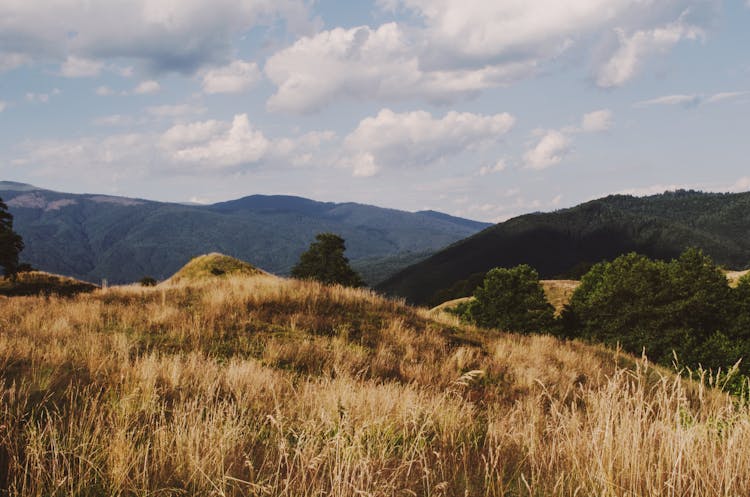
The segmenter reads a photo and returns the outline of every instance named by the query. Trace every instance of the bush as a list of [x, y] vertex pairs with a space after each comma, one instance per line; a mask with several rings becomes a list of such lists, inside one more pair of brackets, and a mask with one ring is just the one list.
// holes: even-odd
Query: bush
[[522, 333], [547, 332], [552, 331], [554, 322], [554, 309], [546, 298], [537, 272], [528, 265], [521, 265], [511, 269], [496, 268], [489, 271], [483, 282], [474, 292], [474, 299], [464, 308], [463, 317], [477, 325]]
[[147, 276], [142, 278], [139, 281], [140, 285], [144, 287], [152, 287], [157, 285], [157, 281], [154, 277]]
[[570, 303], [563, 312], [563, 322], [568, 336], [585, 338], [614, 346], [619, 344], [628, 352], [639, 354], [645, 348], [650, 359], [665, 365], [671, 365], [674, 360], [673, 350], [683, 364], [693, 367], [699, 365], [714, 368], [731, 366], [738, 359], [738, 348], [732, 345], [731, 324], [736, 317], [734, 297], [724, 273], [700, 250], [690, 249], [671, 262], [656, 261], [634, 253], [619, 257], [612, 262], [596, 264], [583, 278]]

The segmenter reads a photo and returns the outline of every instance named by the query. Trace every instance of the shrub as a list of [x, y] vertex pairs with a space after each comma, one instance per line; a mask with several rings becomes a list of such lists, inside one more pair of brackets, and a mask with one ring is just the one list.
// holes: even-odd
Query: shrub
[[547, 300], [540, 282], [538, 273], [528, 265], [521, 265], [511, 269], [496, 268], [489, 271], [483, 282], [474, 292], [474, 300], [470, 301], [463, 312], [464, 318], [481, 326], [523, 333], [544, 332], [552, 331], [554, 320], [554, 309]]
[[139, 280], [140, 285], [144, 287], [151, 287], [156, 286], [157, 282], [158, 281], [154, 278], [149, 276], [145, 276]]

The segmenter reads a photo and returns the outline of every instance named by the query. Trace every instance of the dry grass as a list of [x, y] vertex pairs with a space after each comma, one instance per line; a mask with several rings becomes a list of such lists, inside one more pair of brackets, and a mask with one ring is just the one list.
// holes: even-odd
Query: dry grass
[[[556, 315], [560, 314], [565, 305], [569, 303], [574, 292], [581, 282], [575, 280], [541, 280], [540, 283], [543, 288], [548, 301], [554, 306]], [[445, 311], [455, 307], [459, 304], [471, 300], [473, 297], [465, 297], [445, 302], [433, 308], [432, 311]]]
[[0, 301], [0, 496], [170, 496], [174, 495], [269, 496], [733, 496], [750, 496], [750, 413], [727, 396], [649, 366], [648, 362], [575, 342], [565, 343], [543, 336], [523, 337], [467, 328], [449, 316], [414, 309], [367, 292], [263, 276], [230, 277], [155, 288], [121, 287], [69, 299], [21, 297]]
[[726, 271], [726, 275], [728, 280], [731, 287], [735, 287], [739, 284], [739, 280], [744, 276], [750, 273], [750, 270], [745, 270], [743, 271]]
[[540, 282], [544, 290], [546, 296], [548, 300], [553, 306], [557, 315], [561, 313], [564, 306], [568, 304], [574, 292], [580, 284], [580, 281], [574, 280], [541, 280]]

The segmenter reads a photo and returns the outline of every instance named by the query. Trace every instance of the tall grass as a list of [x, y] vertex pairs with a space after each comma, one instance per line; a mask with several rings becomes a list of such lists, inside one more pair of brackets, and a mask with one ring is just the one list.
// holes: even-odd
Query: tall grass
[[449, 317], [407, 307], [368, 292], [255, 275], [149, 288], [113, 288], [70, 299], [22, 297], [0, 301], [0, 496], [163, 496], [168, 495], [331, 496], [750, 496], [750, 412], [733, 398], [650, 365], [647, 361], [575, 342], [564, 343], [547, 336], [524, 337], [468, 328]]

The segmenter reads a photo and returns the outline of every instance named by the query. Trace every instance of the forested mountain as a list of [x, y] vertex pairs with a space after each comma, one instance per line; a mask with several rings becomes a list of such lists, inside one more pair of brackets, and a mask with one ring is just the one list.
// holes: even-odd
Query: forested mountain
[[437, 253], [426, 259], [401, 271], [377, 287], [383, 292], [404, 297], [413, 302], [435, 304], [445, 298], [454, 298], [471, 291], [475, 285], [463, 283], [468, 279], [473, 280], [493, 267], [511, 267], [521, 264], [528, 264], [535, 268], [543, 278], [574, 276], [593, 263], [614, 258], [628, 252], [636, 252], [658, 259], [672, 259], [689, 247], [700, 247], [718, 263], [733, 269], [742, 269], [750, 266], [750, 193], [724, 194], [680, 190], [647, 197], [614, 195], [555, 212], [524, 215], [490, 227]]
[[325, 203], [297, 197], [255, 195], [237, 200], [206, 206], [177, 204], [101, 195], [84, 195], [54, 192], [19, 183], [0, 183], [0, 195], [7, 203], [15, 219], [15, 228], [23, 237], [26, 247], [20, 258], [40, 269], [95, 282], [105, 278], [114, 283], [134, 281], [146, 275], [161, 279], [170, 275], [194, 256], [211, 252], [220, 252], [246, 260], [269, 272], [286, 275], [318, 232], [335, 232], [346, 240], [348, 257], [368, 281], [373, 283], [449, 244], [475, 233], [488, 225], [431, 212], [413, 213], [352, 203]]

